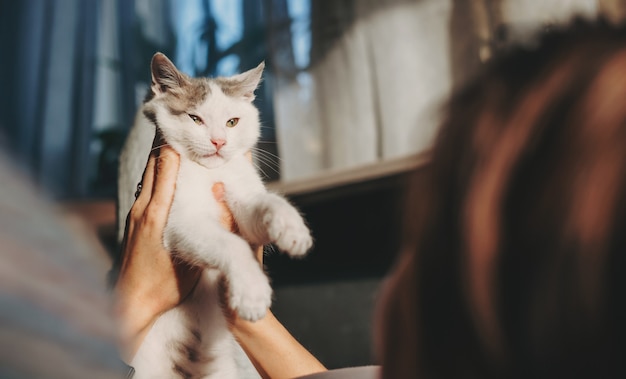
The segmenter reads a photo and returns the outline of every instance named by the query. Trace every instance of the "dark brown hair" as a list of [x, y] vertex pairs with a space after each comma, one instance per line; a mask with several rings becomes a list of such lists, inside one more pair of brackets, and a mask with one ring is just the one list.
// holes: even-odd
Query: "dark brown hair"
[[407, 245], [388, 284], [381, 307], [380, 352], [385, 378], [489, 378], [626, 377], [626, 282], [626, 62], [626, 31], [606, 25], [577, 22], [567, 31], [554, 30], [543, 36], [538, 46], [513, 49], [490, 64], [472, 83], [451, 100], [425, 175], [416, 176], [411, 192]]

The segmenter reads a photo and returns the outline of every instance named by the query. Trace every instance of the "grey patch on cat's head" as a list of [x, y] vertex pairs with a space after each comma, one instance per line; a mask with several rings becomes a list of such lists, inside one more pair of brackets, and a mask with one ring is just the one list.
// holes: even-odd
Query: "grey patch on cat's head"
[[231, 77], [220, 77], [215, 79], [216, 84], [219, 86], [225, 95], [233, 97], [240, 97], [250, 101], [254, 100], [255, 97], [254, 92], [260, 83], [265, 65], [262, 61], [257, 67], [235, 76]]
[[152, 78], [151, 93], [146, 97], [146, 102], [151, 100], [158, 94], [164, 94], [164, 98], [165, 104], [170, 113], [174, 115], [179, 115], [187, 112], [198, 104], [204, 101], [210, 93], [209, 83], [207, 79], [193, 79], [178, 70], [172, 62], [163, 53], [156, 53], [152, 59], [151, 66]]
[[179, 115], [187, 112], [199, 104], [205, 101], [206, 97], [210, 94], [210, 88], [207, 80], [203, 79], [192, 79], [189, 83], [174, 90], [168, 91], [168, 95], [166, 98], [166, 105], [170, 113], [174, 115]]

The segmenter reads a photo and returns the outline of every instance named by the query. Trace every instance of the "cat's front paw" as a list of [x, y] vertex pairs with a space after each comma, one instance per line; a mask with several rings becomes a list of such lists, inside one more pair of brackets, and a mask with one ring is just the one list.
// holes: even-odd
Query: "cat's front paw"
[[284, 206], [277, 207], [267, 210], [263, 217], [263, 223], [266, 228], [270, 241], [276, 245], [280, 250], [294, 257], [301, 256], [307, 253], [312, 246], [313, 242], [310, 232], [299, 213], [295, 209], [286, 203]]
[[229, 305], [232, 310], [236, 312], [240, 318], [249, 321], [256, 321], [264, 317], [271, 304], [272, 298], [272, 290], [267, 277], [259, 267], [258, 269], [246, 272], [242, 272], [237, 275], [232, 277], [229, 282]]

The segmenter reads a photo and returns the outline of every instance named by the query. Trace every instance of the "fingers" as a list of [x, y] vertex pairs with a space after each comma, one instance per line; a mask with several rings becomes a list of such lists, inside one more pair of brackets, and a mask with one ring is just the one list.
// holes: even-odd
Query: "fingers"
[[142, 214], [150, 200], [151, 196], [152, 189], [154, 184], [155, 166], [156, 158], [154, 154], [150, 154], [148, 160], [147, 164], [142, 177], [142, 190], [139, 194], [133, 205], [134, 211], [140, 214]]
[[147, 164], [142, 177], [142, 188], [147, 190], [142, 192], [137, 200], [140, 198], [144, 201], [146, 206], [152, 195], [152, 191], [154, 184], [155, 170], [156, 166], [156, 162], [159, 160], [160, 150], [164, 143], [160, 132], [157, 130], [154, 137]]
[[174, 194], [180, 159], [179, 155], [169, 146], [165, 146], [158, 149], [160, 150], [156, 160], [155, 177], [156, 175], [155, 183], [152, 194], [152, 201], [155, 201], [159, 203], [166, 203], [170, 201]]
[[222, 182], [218, 182], [213, 185], [212, 190], [214, 198], [219, 202], [223, 202], [224, 200], [224, 186]]
[[142, 188], [131, 209], [131, 213], [137, 222], [145, 216], [149, 216], [150, 221], [157, 223], [159, 228], [164, 228], [175, 191], [179, 164], [180, 160], [178, 154], [163, 141], [161, 134], [157, 131], [154, 138], [151, 151], [142, 178]]
[[[225, 196], [225, 192], [223, 183], [219, 182], [214, 184], [212, 188], [212, 192], [214, 197], [217, 201], [219, 205], [220, 209], [220, 223], [227, 229], [237, 234], [239, 233], [239, 229], [231, 211], [226, 203], [224, 196]], [[255, 256], [260, 263], [264, 262], [263, 261], [263, 246], [252, 246], [252, 250], [255, 252]]]
[[159, 148], [158, 155], [156, 159], [154, 171], [154, 185], [145, 189], [152, 192], [149, 205], [152, 214], [159, 220], [165, 221], [169, 212], [170, 207], [173, 200], [176, 187], [176, 183], [180, 159], [179, 155], [169, 146], [164, 146]]
[[257, 261], [263, 264], [264, 251], [264, 247], [261, 245], [252, 250], [254, 250]]
[[212, 188], [212, 192], [214, 197], [217, 201], [220, 208], [220, 222], [226, 229], [231, 231], [234, 233], [238, 233], [238, 228], [235, 221], [233, 216], [225, 201], [224, 196], [225, 192], [223, 183], [219, 182], [214, 184]]

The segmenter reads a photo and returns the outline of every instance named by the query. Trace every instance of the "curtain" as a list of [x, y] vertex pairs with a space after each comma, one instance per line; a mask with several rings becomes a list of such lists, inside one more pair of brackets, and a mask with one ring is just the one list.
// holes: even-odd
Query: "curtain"
[[602, 12], [618, 23], [626, 18], [626, 8], [621, 0], [556, 0], [552, 1], [502, 0], [258, 0], [0, 0], [0, 142], [56, 198], [114, 197], [116, 182], [117, 154], [150, 82], [149, 63], [154, 51], [163, 51], [190, 75], [228, 75], [254, 67], [265, 58], [267, 65], [263, 86], [256, 92], [263, 124], [258, 164], [270, 180], [279, 178], [276, 165], [280, 154], [280, 177], [287, 181], [427, 151], [439, 122], [439, 108], [453, 89], [464, 84], [497, 47], [533, 34], [541, 26], [567, 21], [573, 13], [591, 17]]
[[0, 99], [3, 104], [0, 120], [5, 146], [17, 156], [22, 167], [30, 171], [38, 182], [57, 197], [80, 196], [86, 194], [89, 169], [87, 153], [93, 107], [93, 75], [95, 60], [96, 32], [98, 24], [98, 2], [94, 0], [26, 0], [18, 2], [6, 1], [0, 2], [0, 13], [3, 19], [0, 40], [3, 46], [2, 69], [4, 81], [0, 87]]
[[281, 174], [285, 181], [319, 174], [324, 171], [355, 167], [422, 151], [428, 147], [438, 121], [437, 110], [440, 101], [451, 89], [450, 58], [448, 53], [450, 1], [388, 0], [321, 0], [310, 2], [310, 64], [295, 75], [279, 71], [275, 99], [275, 107], [279, 149], [282, 159]]

